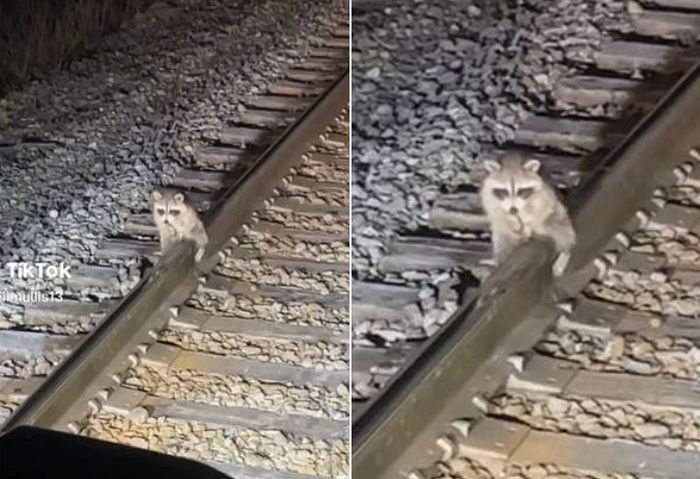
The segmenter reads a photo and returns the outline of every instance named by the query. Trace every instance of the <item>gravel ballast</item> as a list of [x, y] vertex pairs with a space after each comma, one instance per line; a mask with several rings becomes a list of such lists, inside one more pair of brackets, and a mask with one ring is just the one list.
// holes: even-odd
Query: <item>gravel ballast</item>
[[517, 3], [443, 0], [436, 2], [413, 1], [387, 2], [387, 7], [355, 12], [353, 18], [353, 201], [354, 267], [359, 278], [380, 277], [375, 268], [384, 251], [381, 245], [401, 231], [414, 231], [427, 226], [428, 214], [436, 198], [442, 193], [473, 190], [479, 181], [479, 165], [485, 153], [511, 139], [520, 122], [528, 115], [547, 111], [552, 103], [551, 92], [557, 80], [589, 62], [602, 41], [610, 37], [606, 31], [626, 21], [625, 1], [559, 1], [526, 0]]

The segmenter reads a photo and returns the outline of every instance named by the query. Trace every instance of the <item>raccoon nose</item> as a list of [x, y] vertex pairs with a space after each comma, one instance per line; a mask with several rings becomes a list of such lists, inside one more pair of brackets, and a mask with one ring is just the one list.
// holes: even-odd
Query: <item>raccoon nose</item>
[[509, 213], [514, 215], [515, 214], [518, 212], [517, 208], [513, 206], [509, 209]]

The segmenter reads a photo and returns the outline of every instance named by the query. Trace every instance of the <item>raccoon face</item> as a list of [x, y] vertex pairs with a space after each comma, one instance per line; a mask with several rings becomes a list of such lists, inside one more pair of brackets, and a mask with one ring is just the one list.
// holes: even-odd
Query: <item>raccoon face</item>
[[543, 187], [543, 180], [539, 175], [540, 161], [532, 159], [524, 162], [518, 161], [506, 161], [502, 163], [489, 160], [484, 163], [486, 168], [489, 173], [484, 182], [484, 192], [500, 209], [512, 215], [518, 215], [528, 203]]
[[175, 227], [182, 223], [187, 213], [184, 195], [178, 192], [164, 192], [154, 191], [152, 195], [153, 201], [153, 212], [155, 220]]

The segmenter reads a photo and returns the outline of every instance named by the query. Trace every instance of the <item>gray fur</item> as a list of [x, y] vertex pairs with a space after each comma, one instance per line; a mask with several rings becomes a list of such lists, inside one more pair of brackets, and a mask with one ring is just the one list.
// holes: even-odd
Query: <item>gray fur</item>
[[563, 274], [576, 241], [576, 235], [567, 211], [559, 199], [554, 189], [543, 180], [539, 173], [540, 161], [532, 159], [525, 160], [518, 155], [510, 155], [497, 163], [490, 161], [486, 166], [488, 174], [484, 180], [480, 193], [482, 204], [491, 227], [494, 259], [497, 264], [502, 262], [518, 245], [534, 237], [545, 237], [553, 240], [558, 254], [553, 266], [553, 271], [556, 276]]
[[199, 262], [203, 257], [208, 240], [206, 231], [195, 209], [187, 203], [182, 193], [169, 191], [153, 191], [152, 196], [152, 210], [153, 218], [159, 233], [161, 249], [161, 255], [179, 241], [193, 241], [197, 247], [194, 261]]

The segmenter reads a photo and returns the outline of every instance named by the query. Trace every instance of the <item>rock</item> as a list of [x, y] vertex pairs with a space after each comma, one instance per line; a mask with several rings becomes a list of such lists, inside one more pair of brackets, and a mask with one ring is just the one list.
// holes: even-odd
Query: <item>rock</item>
[[376, 79], [380, 77], [381, 71], [379, 67], [372, 67], [365, 75], [365, 77], [371, 79]]
[[150, 418], [150, 414], [149, 410], [145, 407], [137, 407], [132, 409], [129, 413], [128, 418], [132, 421], [138, 424], [144, 423]]
[[645, 423], [634, 426], [634, 432], [640, 436], [644, 439], [649, 439], [656, 438], [668, 435], [670, 433], [670, 429], [666, 426], [662, 424], [656, 423]]
[[482, 14], [481, 9], [473, 5], [471, 5], [467, 7], [467, 12], [470, 17], [478, 17]]
[[625, 426], [629, 423], [629, 419], [627, 415], [623, 409], [619, 408], [616, 408], [608, 412], [608, 416], [617, 423], [618, 426]]
[[665, 283], [668, 279], [667, 275], [661, 272], [656, 271], [651, 273], [649, 277], [652, 282], [659, 283]]
[[625, 349], [625, 341], [624, 337], [618, 335], [614, 335], [610, 340], [606, 349], [608, 355], [611, 360], [616, 360], [623, 356]]
[[634, 374], [647, 375], [653, 374], [659, 368], [648, 363], [642, 361], [638, 361], [630, 358], [623, 358], [620, 362], [620, 366], [625, 370]]
[[555, 416], [562, 416], [566, 414], [569, 409], [569, 405], [568, 401], [552, 396], [547, 398], [546, 405], [551, 414]]
[[683, 446], [683, 442], [681, 439], [677, 438], [666, 438], [668, 439], [663, 439], [661, 442], [664, 446], [672, 450], [678, 450], [682, 448]]

